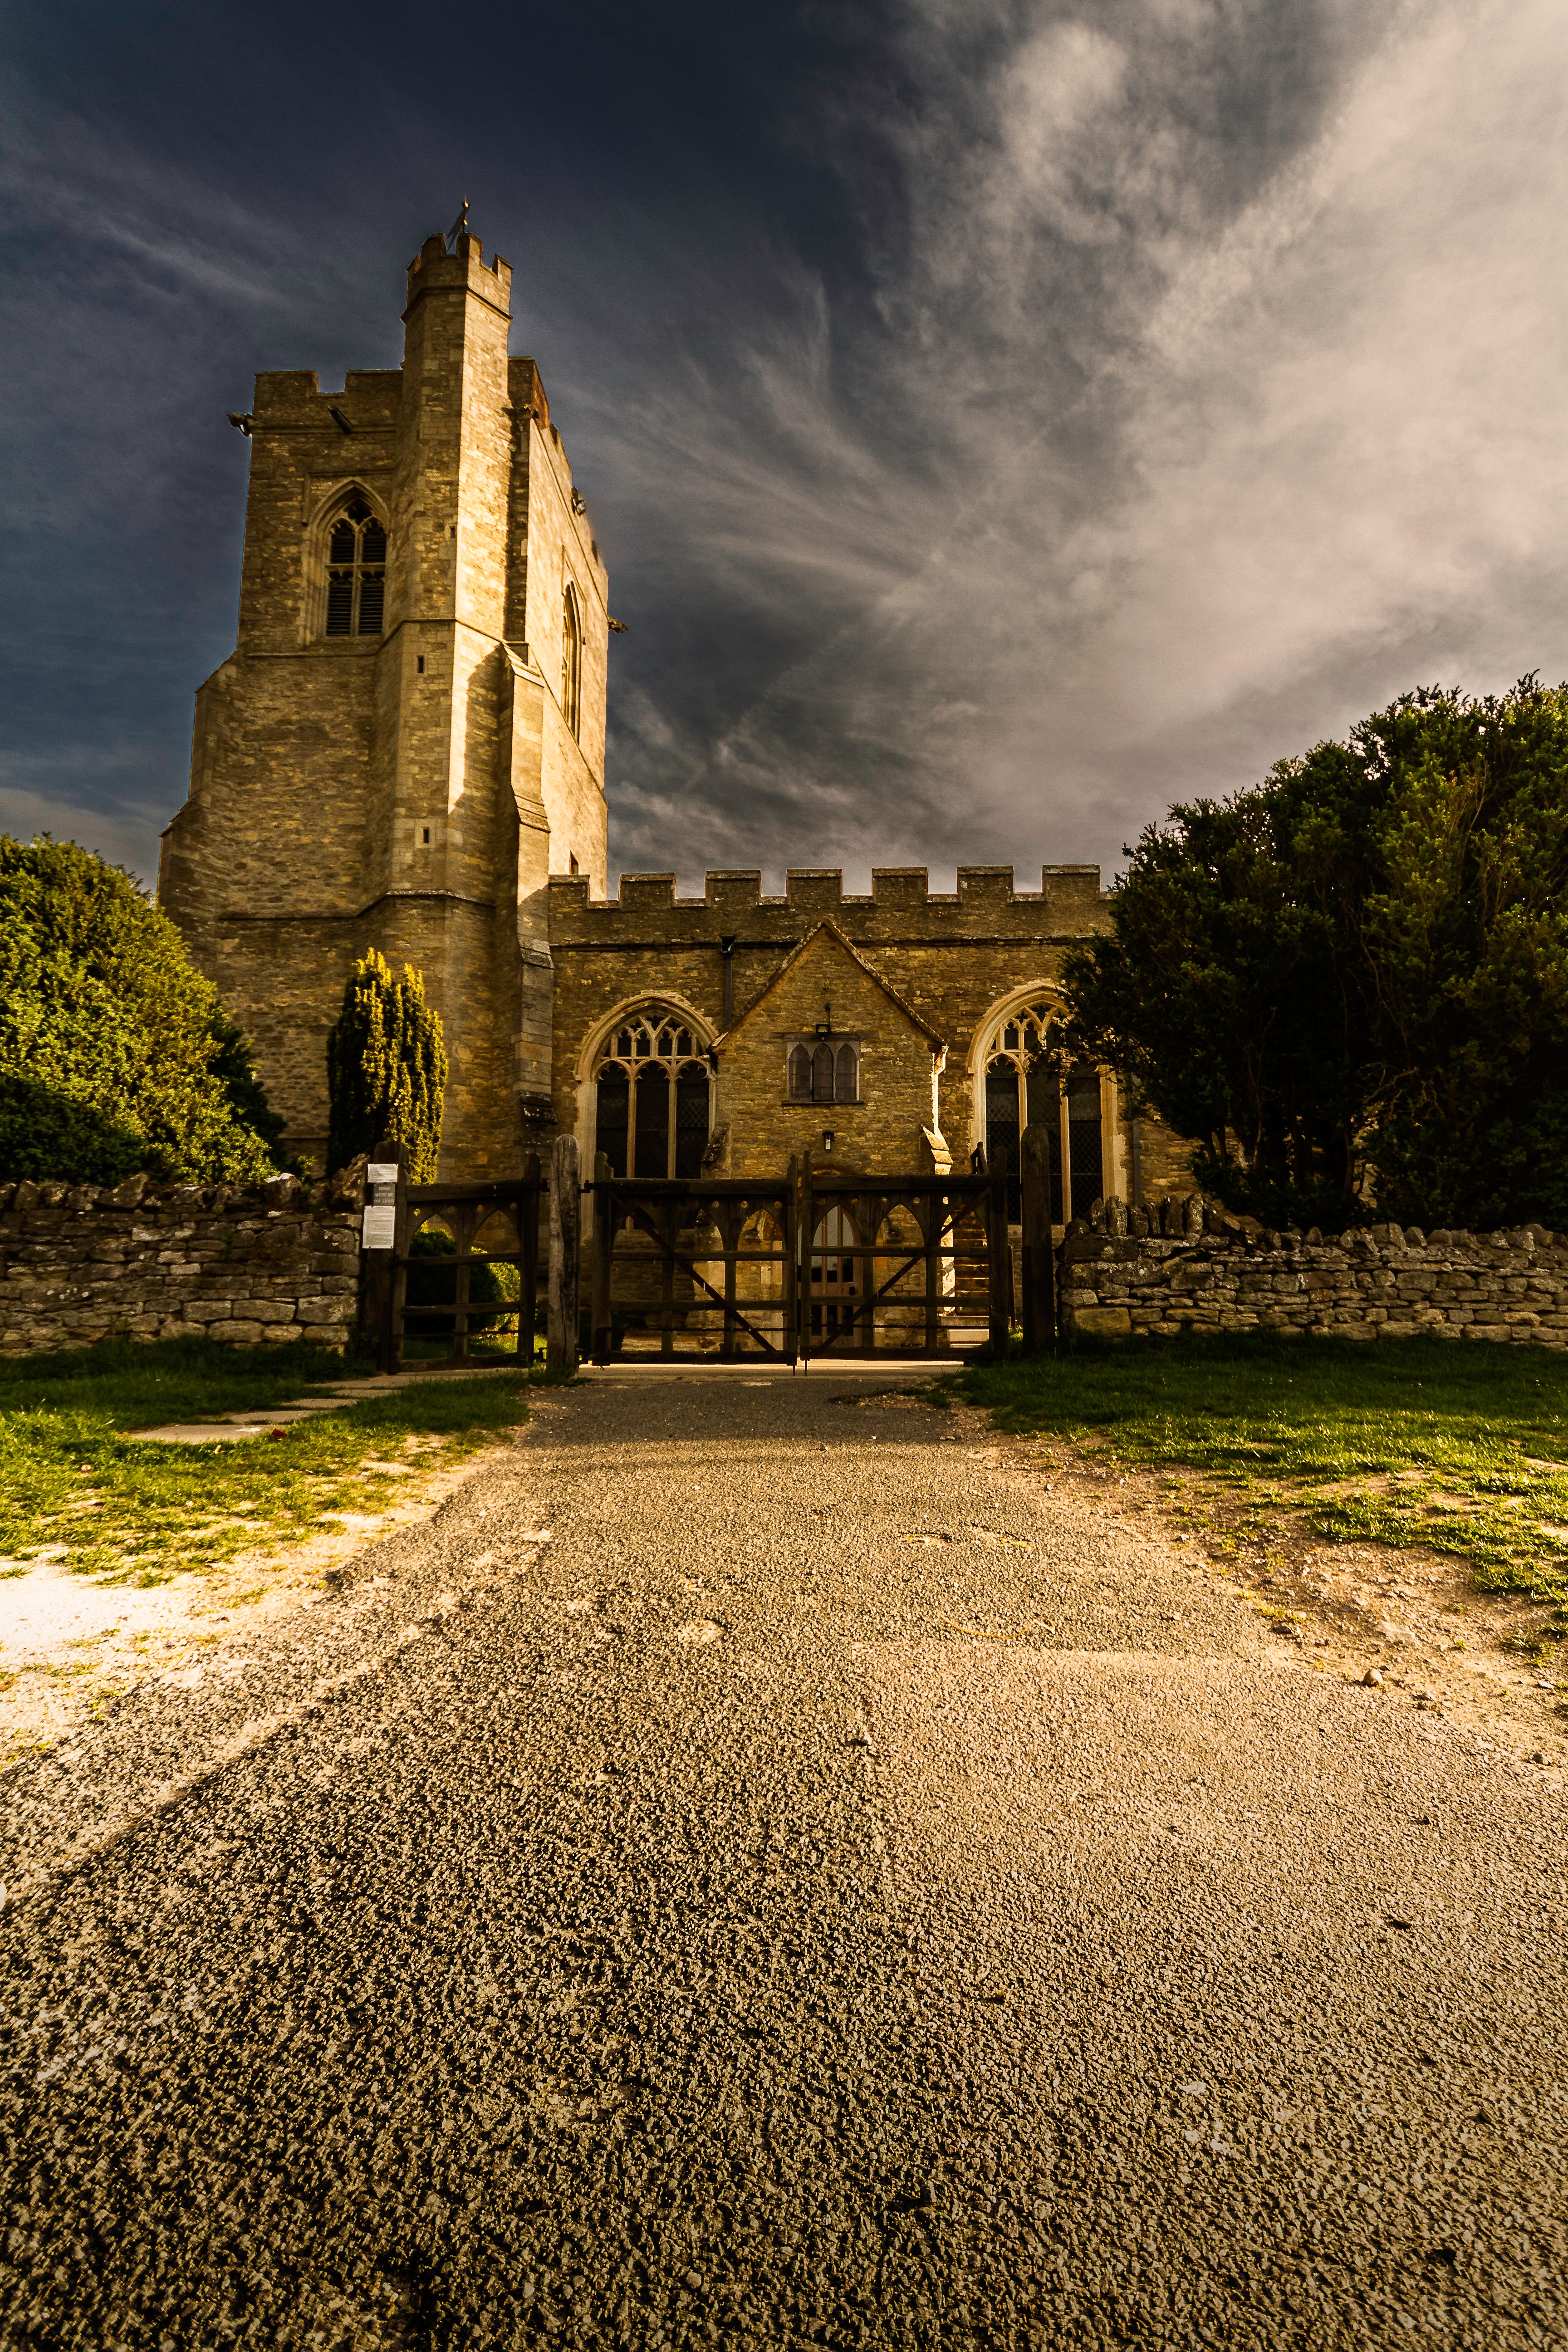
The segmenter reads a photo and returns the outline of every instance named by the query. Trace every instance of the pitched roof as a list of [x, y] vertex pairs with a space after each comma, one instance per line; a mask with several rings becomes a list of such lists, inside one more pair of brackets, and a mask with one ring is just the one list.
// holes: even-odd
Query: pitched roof
[[850, 959], [912, 1026], [929, 1040], [934, 1049], [945, 1050], [947, 1041], [891, 987], [883, 975], [847, 938], [832, 920], [824, 919], [795, 948], [756, 997], [713, 1043], [721, 1050], [754, 1016], [809, 950], [826, 935], [828, 941]]

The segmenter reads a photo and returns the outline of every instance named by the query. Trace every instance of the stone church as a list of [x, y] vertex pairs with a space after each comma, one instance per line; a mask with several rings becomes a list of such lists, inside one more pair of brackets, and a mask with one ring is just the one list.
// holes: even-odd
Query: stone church
[[1103, 921], [1098, 867], [1047, 865], [1032, 888], [1004, 866], [960, 867], [954, 893], [931, 891], [923, 868], [878, 869], [869, 895], [846, 894], [837, 870], [790, 870], [783, 896], [763, 894], [759, 872], [710, 872], [701, 898], [678, 898], [671, 874], [608, 876], [604, 750], [611, 618], [607, 575], [535, 362], [508, 354], [510, 269], [465, 233], [428, 238], [408, 269], [402, 368], [350, 372], [340, 392], [300, 370], [258, 374], [249, 415], [250, 474], [236, 650], [197, 692], [190, 794], [164, 835], [159, 898], [247, 1034], [293, 1151], [325, 1156], [326, 1042], [352, 963], [370, 948], [418, 967], [445, 1028], [451, 1066], [439, 1172], [456, 1181], [502, 1177], [562, 1131], [631, 1176], [773, 1173], [807, 1147], [822, 1165], [882, 1173], [964, 1166], [981, 1143], [1016, 1167], [1020, 1123], [1044, 1119], [1058, 1139], [1055, 1213], [1064, 1219], [1114, 1192], [1137, 1202], [1184, 1186], [1183, 1155], [1170, 1136], [1125, 1115], [1113, 1074], [1084, 1064], [1063, 1082], [1035, 1057], [1063, 948]]

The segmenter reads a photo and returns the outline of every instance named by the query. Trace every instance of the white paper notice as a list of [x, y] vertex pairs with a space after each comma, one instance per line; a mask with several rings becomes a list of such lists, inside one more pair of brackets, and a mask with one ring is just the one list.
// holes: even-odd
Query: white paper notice
[[363, 1212], [362, 1245], [368, 1249], [390, 1249], [395, 1246], [395, 1208], [391, 1205], [383, 1206], [367, 1205]]
[[371, 1163], [366, 1170], [366, 1181], [372, 1185], [385, 1184], [396, 1185], [399, 1171], [396, 1163]]

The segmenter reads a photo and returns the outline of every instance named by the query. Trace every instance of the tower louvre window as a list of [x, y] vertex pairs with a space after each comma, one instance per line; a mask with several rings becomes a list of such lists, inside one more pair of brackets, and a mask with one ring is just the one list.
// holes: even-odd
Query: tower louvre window
[[328, 534], [328, 572], [325, 632], [328, 636], [380, 635], [384, 624], [386, 542], [385, 530], [363, 499], [355, 498], [334, 518]]

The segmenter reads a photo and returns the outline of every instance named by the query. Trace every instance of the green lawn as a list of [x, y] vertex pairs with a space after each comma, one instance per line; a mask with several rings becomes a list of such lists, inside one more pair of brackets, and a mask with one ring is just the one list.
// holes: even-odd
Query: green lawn
[[1000, 1429], [1052, 1435], [1106, 1450], [1127, 1465], [1191, 1469], [1238, 1533], [1265, 1538], [1285, 1512], [1301, 1517], [1321, 1539], [1425, 1545], [1468, 1559], [1479, 1589], [1522, 1592], [1568, 1610], [1568, 1360], [1531, 1348], [1415, 1340], [1379, 1345], [1241, 1335], [1231, 1338], [1074, 1345], [1051, 1358], [972, 1368], [952, 1381], [953, 1394], [989, 1409]]
[[342, 1359], [310, 1346], [243, 1349], [195, 1339], [143, 1345], [118, 1342], [52, 1356], [0, 1360], [0, 1554], [23, 1567], [44, 1551], [87, 1573], [150, 1585], [182, 1569], [209, 1569], [246, 1549], [291, 1545], [321, 1530], [331, 1513], [384, 1510], [408, 1482], [408, 1473], [448, 1465], [527, 1418], [526, 1380], [498, 1377], [427, 1381], [290, 1425], [279, 1435], [220, 1444], [136, 1443], [124, 1433], [172, 1421], [196, 1421], [231, 1411], [259, 1412], [345, 1378]]

